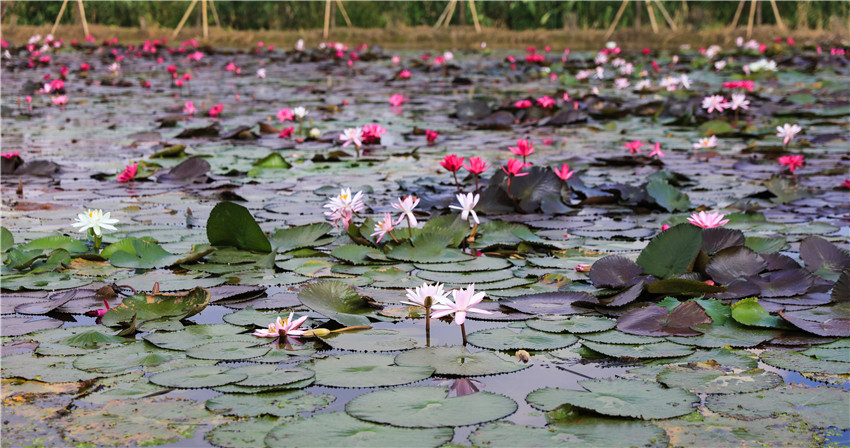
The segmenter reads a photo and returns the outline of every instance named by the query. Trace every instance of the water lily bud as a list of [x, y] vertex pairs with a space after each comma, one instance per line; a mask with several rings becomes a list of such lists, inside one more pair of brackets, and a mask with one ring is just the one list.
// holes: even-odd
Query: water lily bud
[[312, 128], [309, 133], [309, 136], [312, 138], [316, 139], [320, 137], [320, 133], [319, 129], [315, 128]]
[[324, 337], [330, 334], [330, 330], [322, 328], [316, 328], [318, 329], [309, 330], [302, 334], [302, 337]]
[[525, 363], [529, 362], [530, 358], [530, 354], [525, 350], [519, 350], [515, 352], [515, 357], [516, 355], [517, 359]]
[[423, 306], [426, 308], [430, 308], [433, 306], [434, 302], [434, 300], [432, 296], [426, 296], [423, 301]]

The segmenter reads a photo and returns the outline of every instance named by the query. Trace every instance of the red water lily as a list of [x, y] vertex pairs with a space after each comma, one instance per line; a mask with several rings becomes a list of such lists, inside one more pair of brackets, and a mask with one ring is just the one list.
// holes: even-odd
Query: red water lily
[[802, 167], [804, 163], [804, 155], [788, 155], [786, 156], [781, 156], [778, 160], [780, 164], [788, 166], [789, 170], [793, 174], [796, 168]]
[[428, 143], [432, 143], [439, 137], [439, 133], [435, 131], [429, 129], [427, 130], [426, 131], [426, 139]]
[[126, 166], [123, 172], [118, 175], [116, 180], [121, 183], [125, 182], [129, 182], [129, 181], [134, 179], [137, 173], [138, 163], [131, 163]]

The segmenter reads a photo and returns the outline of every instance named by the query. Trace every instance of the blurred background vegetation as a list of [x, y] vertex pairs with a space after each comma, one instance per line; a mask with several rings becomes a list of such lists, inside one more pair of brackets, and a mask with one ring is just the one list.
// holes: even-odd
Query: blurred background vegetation
[[[599, 29], [609, 26], [620, 5], [620, 1], [574, 1], [476, 1], [478, 15], [481, 25], [514, 30], [551, 29]], [[289, 30], [321, 28], [323, 24], [325, 1], [232, 1], [216, 0], [215, 5], [224, 27], [239, 30]], [[188, 1], [85, 1], [88, 23], [126, 27], [155, 26], [172, 28], [176, 26], [189, 5]], [[435, 24], [449, 1], [345, 1], [344, 5], [354, 26], [361, 28], [386, 28], [409, 27]], [[828, 29], [843, 26], [850, 16], [850, 1], [778, 1], [778, 6], [783, 20], [793, 28]], [[730, 25], [739, 1], [682, 1], [661, 1], [677, 23], [696, 29], [719, 28]], [[60, 9], [62, 1], [10, 1], [2, 0], [3, 24], [40, 25], [52, 24]], [[649, 19], [644, 2], [634, 1], [625, 11], [619, 27], [649, 26]], [[772, 8], [767, 1], [757, 2], [756, 25], [775, 24]], [[451, 24], [472, 25], [472, 17], [465, 0], [463, 8], [457, 8]], [[335, 5], [332, 19], [337, 26], [344, 25], [342, 14]], [[75, 23], [77, 14], [66, 12], [62, 23]], [[739, 23], [746, 24], [749, 10], [749, 0]], [[200, 14], [194, 13], [189, 25], [199, 18]], [[656, 10], [657, 19], [663, 27], [663, 19]]]

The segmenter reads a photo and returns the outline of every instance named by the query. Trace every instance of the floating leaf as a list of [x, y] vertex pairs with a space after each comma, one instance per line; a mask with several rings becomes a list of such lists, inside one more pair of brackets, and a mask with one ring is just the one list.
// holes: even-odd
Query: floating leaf
[[767, 310], [759, 304], [757, 298], [751, 297], [752, 298], [743, 299], [731, 305], [731, 314], [732, 318], [739, 323], [752, 326], [772, 328], [780, 328], [784, 326], [782, 320], [776, 316], [771, 316]]
[[285, 252], [297, 249], [324, 246], [334, 241], [336, 239], [327, 235], [335, 228], [329, 224], [323, 222], [276, 230], [270, 239], [277, 252]]
[[315, 395], [303, 390], [293, 390], [251, 394], [224, 394], [208, 400], [205, 407], [214, 412], [242, 417], [254, 417], [262, 415], [270, 415], [279, 417], [292, 416], [305, 412], [313, 412], [325, 407], [337, 399], [333, 396], [328, 394]]
[[573, 421], [563, 423], [554, 422], [543, 428], [539, 427], [523, 426], [504, 421], [490, 423], [473, 430], [468, 438], [474, 446], [496, 448], [568, 446], [572, 448], [596, 448], [606, 446], [623, 446], [653, 448], [665, 448], [667, 445], [665, 432], [654, 425], [643, 422], [589, 417], [583, 416]]
[[396, 365], [417, 366], [429, 366], [435, 369], [435, 374], [439, 375], [462, 376], [478, 376], [514, 372], [528, 367], [532, 364], [524, 364], [517, 362], [512, 358], [507, 360], [498, 356], [494, 352], [484, 351], [470, 353], [466, 348], [459, 346], [419, 348], [403, 352], [396, 356], [395, 361]]
[[609, 356], [617, 358], [633, 358], [637, 359], [652, 358], [672, 358], [686, 356], [693, 353], [693, 349], [687, 346], [682, 345], [669, 342], [662, 342], [638, 345], [610, 344], [602, 344], [583, 340], [582, 345], [596, 352]]
[[657, 204], [669, 212], [684, 211], [690, 210], [693, 206], [690, 201], [688, 195], [683, 193], [671, 185], [666, 180], [660, 179], [654, 179], [647, 184], [646, 189], [648, 195], [654, 199]]
[[693, 418], [686, 416], [681, 418], [661, 421], [655, 423], [665, 429], [670, 437], [670, 446], [715, 447], [751, 446], [796, 447], [811, 445], [812, 433], [800, 427], [800, 422], [795, 418], [786, 416], [748, 421], [744, 420], [729, 419], [721, 416], [712, 414]]
[[140, 325], [145, 322], [159, 320], [170, 320], [177, 321], [195, 315], [204, 309], [209, 303], [211, 295], [207, 290], [199, 287], [182, 294], [138, 294], [125, 298], [121, 304], [111, 309], [103, 316], [102, 321], [104, 325], [111, 326], [127, 325], [134, 320]]
[[144, 336], [144, 339], [158, 347], [171, 350], [186, 350], [193, 347], [212, 342], [233, 341], [243, 341], [245, 342], [256, 341], [255, 337], [249, 335], [239, 334], [246, 330], [242, 327], [225, 324], [205, 324], [189, 326], [182, 330], [174, 332], [166, 332], [154, 333]]
[[566, 332], [579, 334], [584, 333], [594, 333], [612, 329], [617, 325], [617, 321], [600, 316], [575, 315], [564, 319], [534, 319], [526, 322], [529, 327], [540, 331], [556, 333]]
[[741, 246], [744, 246], [746, 239], [742, 231], [734, 229], [718, 228], [709, 228], [703, 230], [703, 246], [702, 250], [707, 254], [711, 256], [725, 249]]
[[626, 333], [647, 336], [664, 336], [673, 335], [690, 336], [699, 335], [697, 331], [691, 329], [692, 326], [711, 322], [711, 319], [696, 302], [684, 302], [669, 313], [665, 307], [652, 305], [630, 311], [621, 316], [617, 324], [617, 329]]
[[850, 267], [850, 254], [822, 238], [815, 236], [810, 236], [800, 242], [800, 256], [805, 263], [808, 270], [814, 272], [821, 270], [836, 273], [840, 272], [849, 267]]
[[757, 274], [767, 269], [767, 264], [761, 256], [746, 247], [740, 246], [736, 246], [721, 250], [712, 256], [705, 269], [706, 274], [710, 276], [716, 283], [726, 284], [736, 279]]
[[596, 412], [605, 415], [646, 419], [665, 419], [690, 414], [694, 409], [692, 405], [699, 402], [698, 396], [678, 388], [667, 389], [655, 383], [641, 381], [609, 378], [578, 381], [588, 391], [581, 391], [551, 388], [538, 389], [529, 394], [525, 399], [535, 408], [546, 411], [550, 411], [567, 404]]
[[186, 355], [192, 358], [225, 361], [232, 361], [245, 360], [259, 357], [264, 355], [272, 349], [269, 345], [257, 346], [261, 343], [257, 341], [247, 342], [230, 342], [226, 341], [224, 342], [214, 342], [205, 344], [190, 348], [186, 351]]
[[517, 297], [508, 301], [500, 302], [502, 305], [521, 312], [529, 314], [544, 314], [561, 315], [580, 314], [589, 312], [591, 310], [574, 305], [575, 301], [584, 304], [594, 304], [598, 303], [597, 299], [590, 294], [585, 292], [569, 291], [571, 292], [557, 292], [537, 294]]
[[784, 383], [779, 375], [759, 369], [754, 369], [741, 372], [734, 372], [729, 369], [724, 369], [720, 366], [701, 365], [699, 366], [669, 366], [658, 375], [657, 381], [670, 387], [678, 387], [696, 393], [719, 394], [733, 394], [758, 391], [766, 389], [771, 389]]
[[346, 354], [348, 355], [331, 356], [321, 359], [317, 359], [306, 365], [316, 371], [316, 384], [325, 386], [355, 388], [361, 387], [395, 386], [415, 382], [428, 378], [435, 372], [431, 366], [402, 366], [394, 365], [394, 355], [372, 354]]
[[429, 448], [440, 446], [452, 439], [453, 433], [452, 428], [409, 429], [371, 423], [354, 418], [343, 412], [333, 412], [331, 413], [314, 415], [309, 418], [282, 423], [270, 432], [265, 440], [267, 446], [284, 447], [282, 446], [301, 447], [311, 446], [364, 448], [385, 447], [394, 447]]
[[312, 310], [347, 326], [369, 325], [370, 320], [365, 316], [371, 314], [373, 310], [363, 298], [351, 287], [339, 281], [329, 280], [309, 285], [298, 294], [298, 299], [306, 306]]
[[[184, 353], [174, 351], [158, 349], [143, 341], [117, 347], [100, 350], [79, 357], [73, 361], [76, 368], [92, 372], [113, 373], [121, 373], [131, 369], [142, 367], [149, 372], [158, 371], [186, 358]], [[200, 364], [205, 361], [196, 361]]]
[[549, 333], [528, 328], [523, 329], [518, 333], [507, 328], [496, 328], [476, 331], [468, 335], [469, 343], [478, 347], [501, 351], [522, 349], [531, 350], [550, 350], [562, 348], [575, 344], [579, 339], [575, 336], [568, 334]]
[[469, 261], [458, 262], [454, 263], [418, 263], [414, 265], [417, 269], [438, 272], [470, 272], [489, 271], [507, 269], [513, 266], [509, 261], [499, 258], [483, 256], [479, 256]]
[[760, 358], [764, 363], [774, 367], [805, 373], [819, 373], [843, 375], [850, 375], [850, 362], [842, 362], [823, 360], [817, 359], [798, 352], [790, 351], [767, 350], [760, 354]]
[[444, 387], [426, 386], [428, 387], [409, 387], [380, 390], [356, 397], [346, 404], [346, 413], [361, 420], [401, 427], [418, 428], [450, 427], [471, 425], [499, 419], [514, 413], [517, 409], [517, 404], [510, 398], [484, 391], [457, 397], [447, 397], [448, 389]]
[[698, 337], [668, 337], [669, 340], [680, 344], [689, 345], [706, 348], [718, 348], [726, 346], [737, 347], [753, 347], [774, 337], [776, 333], [769, 330], [746, 328], [729, 321], [724, 325], [701, 324], [691, 327], [695, 330], [703, 334]]
[[703, 244], [702, 229], [685, 222], [673, 227], [659, 234], [651, 240], [641, 253], [637, 260], [637, 264], [641, 266], [645, 272], [660, 278], [671, 278], [689, 272], [693, 263]]
[[403, 329], [392, 329], [375, 328], [368, 329], [335, 333], [323, 338], [324, 342], [334, 348], [339, 350], [362, 351], [390, 351], [405, 350], [413, 348], [419, 344], [415, 338], [421, 335], [421, 330]]
[[230, 246], [240, 249], [251, 251], [269, 253], [272, 249], [268, 239], [254, 219], [248, 209], [240, 205], [229, 202], [221, 202], [215, 206], [211, 212], [206, 226], [208, 240], [212, 246]]
[[592, 265], [589, 276], [593, 285], [598, 288], [621, 288], [629, 285], [635, 277], [643, 273], [643, 269], [633, 261], [625, 257], [618, 255], [612, 255], [601, 258]]
[[148, 379], [151, 383], [165, 387], [193, 389], [196, 388], [207, 388], [240, 382], [249, 376], [244, 373], [230, 373], [229, 368], [222, 366], [199, 366], [195, 367], [187, 367], [170, 370], [153, 375]]
[[6, 356], [2, 358], [2, 370], [3, 378], [22, 378], [49, 383], [65, 383], [92, 380], [104, 376], [103, 374], [88, 372], [73, 367], [74, 358], [61, 356], [44, 356], [40, 357], [29, 354], [18, 355]]
[[841, 430], [850, 429], [850, 421], [847, 417], [847, 404], [850, 399], [850, 390], [832, 387], [824, 387], [812, 388], [795, 385], [791, 385], [769, 390], [742, 394], [724, 395], [710, 395], [706, 401], [707, 408], [726, 416], [744, 419], [767, 418], [780, 414], [790, 414], [796, 416], [814, 427], [835, 427]]
[[0, 320], [0, 334], [5, 337], [12, 337], [24, 335], [41, 330], [61, 327], [64, 321], [50, 318], [43, 318], [17, 317], [3, 316]]
[[227, 424], [215, 426], [207, 435], [208, 440], [216, 446], [227, 448], [241, 448], [247, 446], [262, 447], [267, 434], [273, 429], [280, 425], [281, 421], [275, 417], [257, 417], [255, 418], [231, 422]]
[[181, 261], [183, 257], [179, 255], [174, 255], [166, 251], [160, 246], [151, 242], [136, 238], [129, 238], [113, 244], [107, 248], [111, 250], [106, 254], [101, 256], [107, 257], [113, 265], [120, 267], [143, 269], [159, 268], [174, 265]]

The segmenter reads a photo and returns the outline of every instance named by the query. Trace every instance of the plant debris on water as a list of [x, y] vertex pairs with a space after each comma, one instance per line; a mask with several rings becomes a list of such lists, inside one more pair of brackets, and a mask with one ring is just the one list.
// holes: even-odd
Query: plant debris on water
[[2, 42], [2, 315], [0, 319], [4, 447], [38, 441], [47, 445], [124, 446], [206, 441], [214, 446], [439, 446], [449, 443], [482, 446], [717, 446], [842, 444], [850, 427], [850, 138], [847, 48], [831, 43], [738, 41], [736, 46], [624, 52], [614, 42], [593, 53], [528, 47], [524, 51], [388, 52], [375, 45], [328, 42], [289, 50], [261, 44], [248, 52], [202, 46], [196, 41], [151, 40], [140, 45], [34, 36], [29, 42]]

